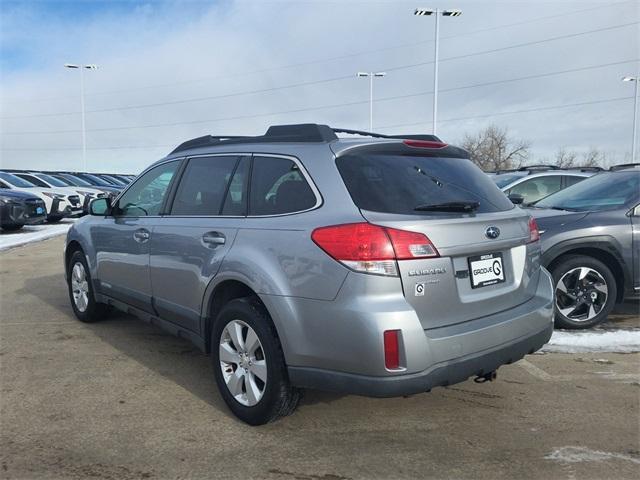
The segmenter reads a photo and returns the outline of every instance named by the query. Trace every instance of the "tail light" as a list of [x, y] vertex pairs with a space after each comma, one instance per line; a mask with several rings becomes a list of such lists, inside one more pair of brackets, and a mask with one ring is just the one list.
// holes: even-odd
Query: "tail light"
[[540, 240], [540, 234], [538, 226], [536, 220], [532, 217], [530, 217], [528, 222], [530, 235], [529, 243], [532, 243]]
[[401, 260], [437, 257], [439, 254], [427, 236], [417, 232], [406, 231], [364, 223], [354, 223], [317, 228], [312, 232], [311, 239], [323, 250], [334, 259], [355, 271], [374, 274], [396, 276], [398, 272], [396, 260]]
[[399, 341], [399, 330], [386, 330], [383, 335], [384, 341], [384, 349], [385, 367], [391, 370], [400, 368]]

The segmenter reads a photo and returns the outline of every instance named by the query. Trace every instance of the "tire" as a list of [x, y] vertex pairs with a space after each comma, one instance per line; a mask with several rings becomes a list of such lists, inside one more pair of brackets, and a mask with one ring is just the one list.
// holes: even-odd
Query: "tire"
[[[262, 425], [292, 413], [297, 406], [302, 393], [290, 385], [282, 350], [274, 325], [269, 315], [257, 299], [249, 297], [232, 300], [223, 307], [217, 316], [211, 332], [211, 355], [215, 379], [221, 394], [229, 408], [239, 419], [253, 426]], [[251, 332], [255, 333], [259, 344], [252, 340], [253, 348], [245, 343]], [[235, 346], [234, 337], [241, 344], [239, 348]]]
[[583, 329], [590, 328], [604, 321], [612, 310], [615, 304], [617, 295], [617, 285], [613, 274], [608, 266], [596, 258], [580, 255], [570, 255], [562, 258], [552, 269], [552, 273], [555, 289], [555, 328], [570, 329]]
[[109, 309], [107, 305], [95, 301], [93, 287], [88, 266], [83, 252], [78, 250], [74, 252], [69, 262], [67, 283], [70, 301], [74, 313], [79, 320], [86, 323], [92, 323], [100, 320], [105, 317]]
[[2, 230], [9, 231], [17, 231], [23, 228], [24, 225], [20, 224], [5, 224], [7, 225], [3, 225], [0, 227]]

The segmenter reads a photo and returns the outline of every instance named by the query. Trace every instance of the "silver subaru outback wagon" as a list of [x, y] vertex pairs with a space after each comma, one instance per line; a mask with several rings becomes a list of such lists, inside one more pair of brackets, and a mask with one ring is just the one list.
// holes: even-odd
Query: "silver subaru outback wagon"
[[468, 160], [466, 152], [430, 136], [387, 136], [307, 124], [271, 127], [260, 137], [202, 137], [186, 142], [146, 170], [113, 201], [107, 198], [93, 200], [89, 215], [70, 228], [63, 253], [70, 298], [76, 316], [87, 323], [101, 319], [112, 307], [130, 313], [191, 341], [212, 358], [214, 376], [222, 396], [233, 413], [249, 424], [258, 425], [293, 412], [305, 387], [378, 397], [415, 394], [475, 377], [479, 380], [492, 380], [498, 367], [518, 360], [546, 344], [552, 332], [553, 292], [550, 275], [541, 267], [539, 233], [534, 219], [511, 203], [490, 179]]

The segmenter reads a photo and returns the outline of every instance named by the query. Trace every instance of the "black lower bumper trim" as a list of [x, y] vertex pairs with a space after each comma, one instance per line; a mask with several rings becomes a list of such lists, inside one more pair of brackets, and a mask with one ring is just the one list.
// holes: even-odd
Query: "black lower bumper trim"
[[447, 386], [462, 382], [473, 376], [481, 376], [497, 369], [502, 365], [512, 363], [541, 348], [550, 339], [554, 325], [550, 324], [546, 329], [493, 350], [475, 355], [456, 359], [419, 373], [386, 377], [367, 376], [305, 367], [289, 367], [288, 372], [292, 384], [298, 387], [375, 397], [392, 397], [425, 392], [437, 386]]

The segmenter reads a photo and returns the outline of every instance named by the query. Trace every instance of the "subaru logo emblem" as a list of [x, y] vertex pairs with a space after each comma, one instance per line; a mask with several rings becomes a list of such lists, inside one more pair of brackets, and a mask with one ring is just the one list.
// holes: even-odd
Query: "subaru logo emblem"
[[500, 229], [494, 226], [491, 226], [486, 229], [485, 233], [486, 237], [487, 237], [491, 239], [495, 239], [499, 237], [500, 233]]

